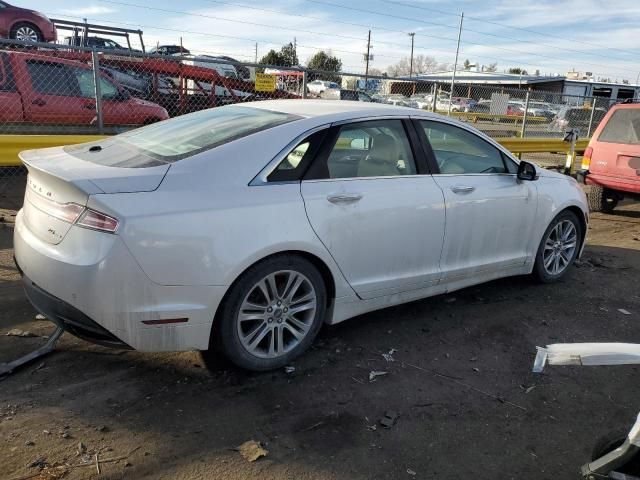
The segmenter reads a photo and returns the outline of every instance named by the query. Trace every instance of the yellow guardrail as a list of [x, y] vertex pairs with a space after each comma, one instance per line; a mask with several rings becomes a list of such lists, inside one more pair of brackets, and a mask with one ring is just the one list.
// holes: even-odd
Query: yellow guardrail
[[[528, 138], [506, 137], [504, 138], [495, 138], [496, 141], [513, 153], [517, 154], [522, 153], [545, 153], [549, 152], [568, 153], [570, 149], [570, 143], [565, 142], [561, 139], [555, 138]], [[585, 139], [580, 139], [576, 142], [575, 153], [583, 153], [591, 139], [587, 138]]]
[[19, 166], [22, 164], [18, 157], [18, 153], [25, 150], [53, 147], [75, 144], [99, 140], [106, 137], [99, 135], [0, 135], [0, 167]]
[[[503, 121], [510, 121], [516, 124], [520, 123], [524, 120], [524, 116], [520, 115], [503, 115], [486, 113], [476, 112], [451, 112], [450, 115], [464, 121], [475, 123], [480, 120], [500, 122]], [[545, 117], [533, 116], [527, 116], [527, 123], [531, 122], [540, 123], [548, 123], [549, 119]], [[447, 115], [447, 111], [437, 111], [436, 113]]]
[[[0, 135], [0, 167], [20, 166], [21, 162], [18, 157], [19, 152], [26, 150], [60, 146], [94, 141], [106, 138], [106, 136], [96, 135]], [[569, 154], [570, 144], [556, 138], [525, 138], [509, 137], [507, 138], [495, 138], [498, 142], [510, 151], [516, 154], [525, 153], [557, 153]], [[576, 153], [583, 153], [590, 139], [580, 139], [576, 144]]]

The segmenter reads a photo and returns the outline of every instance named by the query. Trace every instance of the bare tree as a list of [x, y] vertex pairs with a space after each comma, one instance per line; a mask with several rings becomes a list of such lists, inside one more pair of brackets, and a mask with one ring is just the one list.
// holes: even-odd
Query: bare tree
[[[442, 64], [439, 64], [434, 57], [420, 54], [421, 55], [414, 56], [413, 63], [413, 74], [421, 74], [434, 72], [439, 70]], [[404, 57], [394, 65], [390, 65], [387, 69], [387, 73], [391, 76], [405, 76], [410, 74], [410, 61], [409, 57]]]
[[485, 71], [490, 72], [496, 72], [497, 70], [497, 63], [492, 63], [486, 67]]

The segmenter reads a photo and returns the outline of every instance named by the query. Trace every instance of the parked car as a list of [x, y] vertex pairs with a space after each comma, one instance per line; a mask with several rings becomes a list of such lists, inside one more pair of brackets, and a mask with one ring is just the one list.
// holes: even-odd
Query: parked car
[[591, 186], [589, 197], [589, 204], [592, 211], [600, 211], [611, 212], [617, 205], [619, 201], [627, 197], [640, 200], [640, 104], [636, 103], [614, 105], [602, 120], [595, 131], [583, 156], [582, 169], [578, 174], [579, 180]]
[[553, 119], [549, 125], [549, 130], [562, 133], [570, 129], [578, 128], [582, 136], [587, 135], [590, 122], [594, 126], [598, 125], [605, 116], [608, 110], [597, 107], [593, 113], [593, 119], [591, 119], [591, 108], [564, 106]]
[[95, 36], [86, 37], [86, 41], [82, 36], [71, 36], [69, 37], [65, 37], [64, 42], [66, 45], [77, 46], [83, 46], [96, 49], [101, 51], [110, 50], [125, 50], [137, 52], [141, 52], [141, 50], [130, 48], [127, 46], [123, 46], [111, 39]]
[[[94, 75], [92, 69], [84, 63], [32, 53], [18, 52], [0, 52], [0, 123], [25, 123], [71, 125], [86, 125], [96, 122]], [[103, 73], [101, 79], [103, 117], [105, 125], [141, 125], [167, 119], [168, 115], [165, 109], [156, 104], [133, 97], [116, 83]]]
[[323, 91], [329, 88], [335, 89], [336, 88], [340, 89], [340, 85], [335, 82], [325, 81], [319, 80], [315, 80], [307, 83], [307, 88], [308, 92], [316, 95], [320, 95]]
[[409, 99], [409, 106], [413, 108], [424, 109], [431, 109], [433, 106], [433, 95], [427, 94], [413, 94]]
[[390, 94], [385, 97], [385, 103], [396, 106], [406, 106], [406, 107], [410, 106], [410, 101], [405, 95], [399, 94]]
[[191, 53], [188, 49], [183, 47], [179, 45], [159, 45], [152, 48], [147, 52], [151, 54], [166, 55], [188, 55]]
[[0, 37], [13, 39], [21, 41], [36, 42], [52, 42], [57, 40], [57, 32], [53, 23], [42, 13], [32, 10], [22, 8], [11, 5], [4, 1], [0, 1]]
[[217, 344], [234, 363], [251, 370], [265, 370], [285, 366], [309, 347], [323, 323], [334, 324], [372, 310], [447, 292], [502, 277], [533, 273], [542, 283], [561, 280], [582, 250], [588, 212], [585, 194], [573, 178], [520, 161], [498, 143], [467, 124], [420, 110], [367, 103], [318, 100], [279, 100], [232, 105], [192, 113], [92, 143], [20, 153], [29, 174], [24, 206], [15, 219], [14, 255], [29, 299], [46, 317], [75, 335], [103, 344], [149, 351], [206, 350]]
[[330, 88], [325, 90], [320, 94], [320, 98], [324, 99], [337, 100], [344, 100], [366, 102], [372, 102], [371, 97], [367, 93], [355, 90], [345, 89]]

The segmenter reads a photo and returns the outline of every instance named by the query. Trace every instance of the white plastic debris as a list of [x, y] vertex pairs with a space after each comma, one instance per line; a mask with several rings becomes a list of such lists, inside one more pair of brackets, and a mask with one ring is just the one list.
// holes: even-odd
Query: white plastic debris
[[631, 311], [630, 313], [628, 310], [621, 308], [617, 310], [619, 311], [619, 312], [625, 315], [631, 315]]
[[46, 320], [46, 317], [45, 316], [41, 314], [37, 314], [35, 318], [37, 320], [41, 320], [39, 321]]
[[554, 344], [546, 346], [545, 348], [537, 347], [537, 353], [532, 372], [541, 373], [546, 363], [553, 365], [583, 365], [587, 366], [598, 365], [607, 365], [640, 364], [640, 344], [620, 343], [576, 343], [574, 344]]
[[296, 369], [294, 366], [285, 366], [284, 369], [285, 373], [288, 374], [294, 373]]
[[393, 354], [398, 351], [397, 350], [393, 348], [387, 353], [383, 353], [382, 355], [384, 359], [388, 362], [393, 362], [396, 360], [393, 358]]
[[369, 380], [370, 382], [375, 381], [376, 378], [380, 376], [386, 375], [389, 372], [383, 371], [370, 371], [369, 376]]

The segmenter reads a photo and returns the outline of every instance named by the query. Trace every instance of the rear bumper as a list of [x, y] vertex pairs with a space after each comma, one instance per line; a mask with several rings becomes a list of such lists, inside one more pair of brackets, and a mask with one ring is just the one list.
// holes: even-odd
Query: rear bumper
[[131, 347], [94, 321], [76, 308], [42, 289], [25, 276], [16, 260], [16, 264], [23, 277], [23, 282], [26, 296], [36, 309], [54, 323], [68, 332], [84, 340], [101, 345], [109, 347], [131, 349]]
[[56, 245], [45, 242], [34, 235], [25, 223], [21, 211], [17, 214], [14, 235], [14, 250], [16, 261], [23, 274], [27, 296], [37, 309], [50, 319], [78, 337], [108, 346], [128, 347], [144, 351], [176, 351], [208, 349], [211, 330], [216, 310], [227, 287], [197, 286], [165, 286], [152, 282], [145, 274], [119, 237], [73, 226], [62, 241]]

